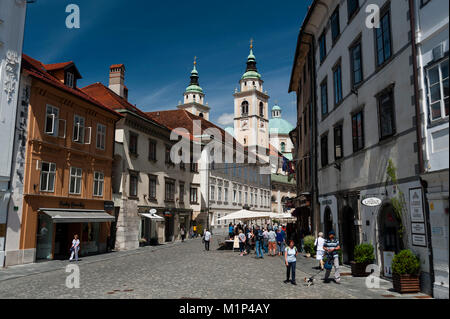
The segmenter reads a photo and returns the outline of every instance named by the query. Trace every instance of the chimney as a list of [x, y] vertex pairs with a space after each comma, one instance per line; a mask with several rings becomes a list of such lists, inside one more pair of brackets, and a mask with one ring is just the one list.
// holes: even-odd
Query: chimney
[[109, 88], [114, 92], [123, 98], [127, 98], [127, 96], [124, 83], [125, 66], [122, 64], [118, 64], [114, 65], [110, 65], [109, 81]]

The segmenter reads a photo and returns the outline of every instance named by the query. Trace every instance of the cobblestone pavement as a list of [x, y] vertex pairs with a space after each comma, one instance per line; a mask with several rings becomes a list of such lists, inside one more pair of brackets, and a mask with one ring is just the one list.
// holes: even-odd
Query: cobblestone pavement
[[65, 261], [56, 261], [11, 267], [0, 271], [0, 298], [164, 298], [251, 299], [264, 299], [269, 298], [286, 299], [331, 298], [354, 299], [359, 298], [427, 298], [423, 294], [406, 295], [402, 296], [389, 290], [393, 284], [381, 279], [381, 289], [366, 289], [365, 278], [354, 278], [347, 275], [350, 269], [341, 269], [344, 275], [340, 285], [333, 283], [325, 284], [320, 279], [323, 274], [318, 274], [316, 283], [309, 287], [305, 287], [303, 279], [317, 273], [315, 260], [299, 255], [297, 266], [297, 286], [282, 283], [285, 278], [285, 268], [282, 257], [267, 257], [257, 260], [253, 251], [250, 256], [240, 257], [238, 252], [218, 250], [217, 240], [213, 240], [210, 252], [204, 251], [200, 238], [189, 241], [155, 247], [147, 247], [131, 252], [121, 252], [83, 258], [78, 264], [80, 268], [80, 289], [68, 289], [65, 284], [68, 274], [64, 271], [69, 262]]

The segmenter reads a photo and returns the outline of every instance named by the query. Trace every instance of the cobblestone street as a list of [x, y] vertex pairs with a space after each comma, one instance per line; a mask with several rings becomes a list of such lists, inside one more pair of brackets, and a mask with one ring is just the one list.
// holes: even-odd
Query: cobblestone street
[[210, 252], [205, 252], [200, 238], [182, 243], [169, 244], [156, 247], [147, 247], [131, 252], [121, 252], [83, 258], [79, 263], [80, 271], [80, 289], [68, 289], [65, 284], [66, 278], [69, 274], [64, 271], [68, 261], [55, 261], [36, 264], [12, 267], [0, 271], [0, 298], [166, 298], [177, 299], [181, 298], [232, 299], [286, 299], [333, 298], [353, 299], [358, 298], [380, 298], [384, 299], [403, 298], [426, 298], [425, 294], [401, 295], [388, 290], [393, 286], [389, 281], [381, 280], [381, 288], [369, 290], [365, 286], [365, 278], [353, 278], [347, 274], [351, 271], [345, 267], [341, 269], [343, 273], [342, 282], [339, 286], [333, 282], [326, 284], [320, 280], [323, 274], [319, 274], [314, 285], [308, 288], [304, 284], [303, 279], [317, 273], [315, 260], [308, 259], [299, 253], [297, 268], [297, 286], [282, 283], [285, 278], [285, 268], [282, 257], [266, 257], [262, 259], [255, 259], [254, 250], [250, 256], [240, 257], [238, 252], [218, 250], [217, 240], [213, 240]]

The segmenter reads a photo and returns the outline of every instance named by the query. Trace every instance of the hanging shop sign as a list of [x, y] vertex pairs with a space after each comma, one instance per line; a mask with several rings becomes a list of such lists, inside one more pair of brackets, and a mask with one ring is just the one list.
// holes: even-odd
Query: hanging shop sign
[[382, 200], [376, 197], [369, 197], [362, 200], [362, 204], [365, 206], [372, 207], [380, 206], [382, 204]]
[[422, 189], [420, 188], [417, 188], [413, 189], [408, 190], [410, 194], [409, 198], [410, 204], [411, 222], [424, 222], [423, 203]]

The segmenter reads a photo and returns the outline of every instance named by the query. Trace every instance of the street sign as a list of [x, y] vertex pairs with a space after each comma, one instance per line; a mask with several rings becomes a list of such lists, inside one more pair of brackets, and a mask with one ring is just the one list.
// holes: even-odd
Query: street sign
[[374, 197], [370, 197], [362, 200], [362, 204], [365, 206], [372, 207], [380, 206], [382, 204], [382, 200], [378, 198]]

